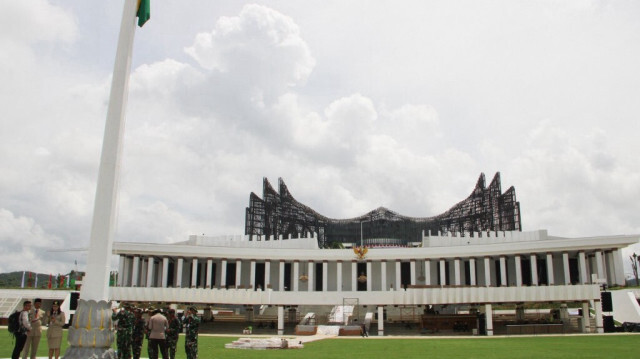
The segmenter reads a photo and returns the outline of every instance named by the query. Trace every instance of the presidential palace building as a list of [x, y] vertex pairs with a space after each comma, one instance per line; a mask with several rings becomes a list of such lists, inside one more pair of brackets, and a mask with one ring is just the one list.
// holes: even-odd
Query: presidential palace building
[[[419, 218], [403, 216], [385, 208], [379, 208], [359, 217], [348, 219], [327, 218], [295, 200], [280, 178], [277, 192], [265, 178], [262, 198], [252, 192], [246, 214], [245, 234], [234, 236], [191, 236], [184, 242], [167, 244], [115, 242], [112, 252], [119, 257], [118, 284], [110, 289], [112, 300], [142, 302], [191, 303], [201, 306], [238, 306], [244, 308], [248, 320], [256, 320], [266, 310], [272, 311], [277, 333], [284, 334], [285, 323], [296, 322], [302, 329], [322, 324], [350, 327], [357, 321], [377, 328], [372, 334], [385, 335], [385, 325], [392, 325], [405, 310], [414, 314], [406, 320], [424, 333], [459, 331], [477, 334], [512, 333], [603, 332], [606, 325], [607, 299], [601, 292], [608, 287], [625, 285], [622, 249], [639, 241], [639, 235], [624, 235], [572, 238], [552, 236], [546, 230], [522, 231], [519, 205], [513, 186], [502, 192], [499, 172], [487, 187], [482, 174], [471, 195], [441, 215]], [[544, 316], [529, 314], [537, 307], [547, 308]], [[314, 317], [311, 312], [319, 313], [324, 310], [328, 315]]]

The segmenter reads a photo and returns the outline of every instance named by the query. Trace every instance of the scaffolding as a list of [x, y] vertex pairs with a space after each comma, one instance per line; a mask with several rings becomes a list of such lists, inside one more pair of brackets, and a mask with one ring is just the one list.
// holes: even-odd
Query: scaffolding
[[318, 245], [323, 248], [335, 247], [336, 243], [358, 243], [362, 239], [366, 246], [407, 246], [422, 240], [422, 233], [433, 234], [473, 235], [480, 232], [521, 231], [520, 205], [517, 201], [514, 186], [502, 193], [500, 175], [498, 171], [487, 188], [484, 174], [481, 174], [472, 193], [464, 200], [458, 203], [442, 214], [432, 217], [406, 217], [383, 207], [373, 210], [361, 216], [349, 219], [332, 219], [322, 215], [298, 201], [292, 196], [283, 180], [279, 178], [279, 187], [277, 192], [265, 177], [263, 181], [263, 198], [251, 192], [249, 205], [246, 209], [245, 233], [252, 238], [259, 236], [266, 239], [297, 238], [307, 233], [318, 233]]

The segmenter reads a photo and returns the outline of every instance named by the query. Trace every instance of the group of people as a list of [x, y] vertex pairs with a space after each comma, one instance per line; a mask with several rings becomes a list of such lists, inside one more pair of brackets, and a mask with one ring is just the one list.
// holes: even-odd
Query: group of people
[[196, 307], [189, 307], [182, 318], [178, 318], [174, 309], [168, 309], [164, 311], [152, 307], [147, 309], [148, 319], [143, 318], [144, 311], [125, 302], [120, 308], [113, 308], [112, 319], [116, 322], [117, 342], [117, 353], [118, 359], [140, 359], [144, 336], [148, 338], [148, 355], [150, 359], [157, 359], [160, 353], [163, 359], [175, 359], [176, 349], [179, 334], [185, 327], [185, 350], [187, 359], [197, 359], [198, 348], [197, 344], [200, 319]]
[[12, 355], [12, 359], [19, 359], [22, 352], [22, 359], [30, 358], [35, 359], [42, 334], [42, 329], [43, 325], [48, 327], [47, 332], [47, 342], [49, 350], [48, 355], [49, 359], [55, 358], [59, 358], [64, 325], [66, 321], [65, 313], [60, 310], [60, 302], [54, 301], [50, 310], [46, 312], [41, 309], [42, 300], [37, 298], [32, 302], [27, 300], [23, 304], [23, 308], [19, 316], [20, 330], [15, 333], [16, 337], [14, 348]]

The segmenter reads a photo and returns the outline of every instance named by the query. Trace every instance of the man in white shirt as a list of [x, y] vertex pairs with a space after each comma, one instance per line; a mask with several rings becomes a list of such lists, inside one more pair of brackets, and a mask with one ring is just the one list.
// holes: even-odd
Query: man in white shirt
[[25, 301], [23, 304], [23, 309], [20, 315], [20, 331], [16, 335], [16, 340], [13, 351], [12, 355], [12, 359], [20, 359], [20, 354], [25, 344], [27, 337], [27, 335], [31, 329], [31, 326], [29, 318], [29, 312], [31, 308], [31, 301]]
[[166, 344], [165, 330], [169, 327], [168, 322], [165, 316], [161, 314], [160, 310], [153, 310], [153, 316], [149, 320], [147, 326], [149, 333], [149, 340], [148, 342], [150, 359], [158, 359], [158, 349], [159, 347], [163, 359], [168, 359]]

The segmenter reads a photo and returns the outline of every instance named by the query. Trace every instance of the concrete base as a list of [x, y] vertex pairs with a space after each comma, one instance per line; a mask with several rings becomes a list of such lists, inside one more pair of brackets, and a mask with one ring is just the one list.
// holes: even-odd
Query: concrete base
[[90, 358], [94, 359], [116, 359], [116, 353], [113, 349], [109, 348], [91, 348], [73, 347], [69, 347], [62, 358], [65, 359], [86, 359]]

